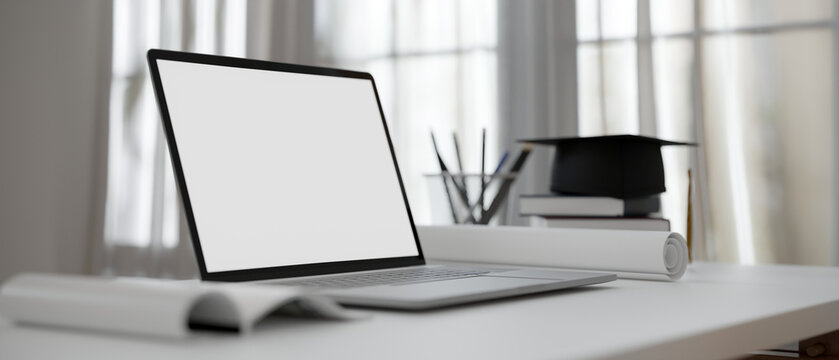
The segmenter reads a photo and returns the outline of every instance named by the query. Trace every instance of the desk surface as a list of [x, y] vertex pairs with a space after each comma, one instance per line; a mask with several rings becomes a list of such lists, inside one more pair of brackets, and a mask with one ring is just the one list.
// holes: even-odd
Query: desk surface
[[185, 340], [169, 340], [116, 336], [0, 324], [0, 359], [81, 358], [163, 358], [228, 359], [417, 358], [545, 359], [549, 358], [696, 359], [727, 358], [755, 350], [792, 342], [839, 328], [839, 268], [788, 266], [742, 266], [718, 264], [693, 264], [680, 282], [625, 280], [579, 289], [420, 313], [376, 311], [371, 319], [349, 322], [272, 319], [260, 325], [255, 332], [247, 336], [204, 334]]

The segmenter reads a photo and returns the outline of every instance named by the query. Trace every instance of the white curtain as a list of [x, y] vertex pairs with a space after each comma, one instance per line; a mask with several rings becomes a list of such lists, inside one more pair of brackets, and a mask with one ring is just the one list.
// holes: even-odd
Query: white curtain
[[[318, 62], [323, 65], [370, 72], [375, 78], [414, 218], [420, 224], [452, 222], [451, 213], [440, 178], [425, 176], [441, 171], [431, 143], [430, 130], [435, 132], [442, 157], [453, 172], [479, 173], [481, 154], [481, 130], [487, 129], [486, 169], [494, 169], [502, 152], [497, 139], [502, 136], [497, 117], [496, 22], [497, 14], [495, 2], [478, 0], [372, 0], [323, 0], [317, 2], [317, 26]], [[452, 137], [453, 132], [458, 136], [463, 168], [459, 167]], [[473, 202], [478, 192], [476, 187], [472, 187]]]
[[[485, 2], [477, 0], [308, 1], [228, 0], [114, 1], [114, 39], [106, 214], [103, 238], [93, 250], [95, 269], [111, 273], [174, 277], [193, 277], [196, 271], [189, 238], [183, 223], [143, 57], [147, 48], [156, 47], [350, 68], [374, 73], [414, 213], [419, 224], [448, 220], [442, 188], [423, 175], [439, 171], [428, 130], [436, 130], [446, 162], [456, 164], [451, 134], [458, 133], [466, 171], [478, 170], [481, 128], [489, 129], [487, 167], [491, 169], [504, 150], [518, 150], [517, 138], [632, 133], [701, 143], [697, 149], [664, 149], [667, 192], [663, 199], [663, 216], [669, 218], [675, 231], [687, 231], [687, 169], [693, 169], [693, 235], [700, 245], [698, 258], [740, 262], [829, 263], [834, 236], [832, 214], [834, 162], [831, 131], [833, 84], [833, 3], [828, 0], [812, 0], [797, 6], [784, 1], [614, 0], [547, 1], [543, 0]], [[553, 150], [537, 147], [511, 193], [509, 205], [499, 223], [526, 224], [516, 208], [518, 194], [547, 192]]]
[[[495, 2], [434, 0], [428, 1], [311, 1], [223, 0], [137, 1], [119, 0], [114, 1], [114, 45], [106, 211], [103, 240], [94, 249], [94, 268], [106, 273], [181, 278], [195, 276], [196, 270], [187, 228], [183, 220], [168, 155], [143, 56], [148, 48], [161, 48], [358, 69], [374, 73], [415, 217], [419, 224], [448, 220], [441, 189], [423, 175], [439, 171], [431, 145], [429, 130], [437, 130], [443, 155], [452, 166], [457, 163], [450, 134], [458, 133], [464, 168], [475, 173], [479, 168], [482, 129], [487, 129], [487, 169], [492, 169], [499, 159], [496, 97], [496, 11]], [[434, 203], [439, 211], [431, 211]]]
[[[518, 139], [554, 137], [569, 137], [577, 135], [577, 69], [574, 2], [568, 1], [515, 1], [503, 0], [498, 2], [499, 24], [498, 46], [499, 68], [499, 93], [498, 98], [500, 143], [507, 148], [516, 148]], [[519, 216], [517, 197], [522, 194], [541, 194], [548, 193], [553, 155], [553, 150], [548, 147], [536, 147], [511, 191], [504, 220], [506, 224], [526, 225], [529, 219]]]
[[[692, 1], [682, 1], [677, 4], [645, 0], [629, 1], [595, 0], [575, 1], [577, 54], [578, 62], [578, 135], [583, 136], [626, 134], [642, 135], [677, 141], [702, 142], [696, 128], [701, 122], [694, 110], [692, 95], [696, 90], [692, 77], [694, 73], [692, 53], [692, 17], [679, 17], [683, 12], [675, 11], [693, 6]], [[663, 147], [662, 154], [665, 166], [665, 181], [667, 190], [662, 196], [661, 216], [669, 220], [674, 231], [687, 233], [688, 170], [692, 168], [695, 182], [700, 183], [705, 172], [696, 171], [706, 145], [702, 143], [699, 149], [683, 147]], [[707, 235], [702, 227], [693, 227], [692, 238], [703, 238]], [[702, 207], [695, 207], [693, 223], [702, 224]], [[657, 32], [679, 35], [661, 39], [654, 37]], [[673, 31], [658, 30], [663, 23], [677, 29]], [[702, 196], [695, 196], [694, 205], [702, 204]], [[659, 11], [667, 6], [676, 8], [671, 11]]]
[[[833, 81], [834, 3], [826, 0], [802, 2], [735, 0], [579, 0], [571, 2], [531, 1], [501, 1], [499, 50], [501, 79], [502, 126], [510, 126], [509, 138], [568, 135], [638, 134], [700, 143], [697, 149], [664, 148], [667, 193], [663, 197], [663, 216], [670, 219], [674, 230], [687, 231], [688, 168], [693, 170], [693, 235], [699, 246], [697, 258], [745, 263], [776, 262], [784, 263], [829, 264], [835, 243], [833, 212], [833, 101], [835, 89]], [[523, 193], [546, 192], [550, 154], [537, 154], [517, 189]], [[574, 79], [561, 75], [575, 73]]]
[[107, 189], [103, 238], [93, 250], [94, 271], [111, 274], [182, 278], [195, 277], [197, 270], [189, 236], [182, 214], [166, 145], [148, 74], [145, 53], [150, 48], [157, 48], [233, 56], [304, 62], [312, 58], [313, 3], [309, 1], [288, 1], [284, 2], [232, 0], [153, 0], [145, 1], [115, 0], [113, 18], [113, 59], [110, 106]]
[[831, 264], [831, 253], [836, 244], [833, 226], [835, 222], [833, 166], [834, 162], [833, 103], [836, 89], [831, 77], [837, 61], [831, 49], [834, 43], [833, 1], [784, 2], [780, 1], [715, 1], [704, 1], [697, 9], [701, 31], [698, 58], [701, 64], [702, 104], [707, 175], [709, 240], [715, 245], [715, 254], [722, 260], [746, 263], [772, 262], [822, 265]]

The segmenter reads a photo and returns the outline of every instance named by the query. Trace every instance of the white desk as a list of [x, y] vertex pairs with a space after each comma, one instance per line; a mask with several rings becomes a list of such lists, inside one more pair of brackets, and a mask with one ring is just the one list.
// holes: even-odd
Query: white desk
[[569, 358], [707, 359], [732, 357], [839, 329], [839, 268], [784, 266], [745, 267], [717, 264], [693, 264], [683, 280], [673, 283], [664, 282], [623, 280], [582, 289], [420, 313], [377, 311], [372, 319], [352, 322], [272, 319], [246, 337], [227, 335], [200, 335], [184, 341], [135, 338], [35, 328], [0, 325], [0, 359], [90, 358], [119, 359], [189, 358], [196, 359], [314, 359], [337, 358], [389, 359], [478, 358], [482, 359]]

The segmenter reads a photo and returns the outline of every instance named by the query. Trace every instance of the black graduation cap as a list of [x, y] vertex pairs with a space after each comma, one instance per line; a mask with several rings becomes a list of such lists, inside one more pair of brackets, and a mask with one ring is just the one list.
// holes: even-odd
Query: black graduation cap
[[649, 137], [630, 135], [613, 135], [607, 136], [518, 140], [522, 142], [556, 146], [550, 190], [555, 193], [594, 196], [606, 196], [624, 199], [654, 195], [665, 192], [663, 163], [661, 153], [661, 146], [674, 145], [696, 145], [691, 143], [667, 141]]

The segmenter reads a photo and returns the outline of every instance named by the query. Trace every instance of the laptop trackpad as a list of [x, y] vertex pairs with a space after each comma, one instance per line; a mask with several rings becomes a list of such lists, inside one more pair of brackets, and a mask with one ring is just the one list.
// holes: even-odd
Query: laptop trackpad
[[468, 301], [476, 301], [527, 293], [557, 289], [558, 280], [477, 276], [467, 278], [400, 285], [389, 285], [349, 289], [331, 290], [326, 293], [343, 304], [355, 305], [382, 306], [419, 309], [440, 306]]

